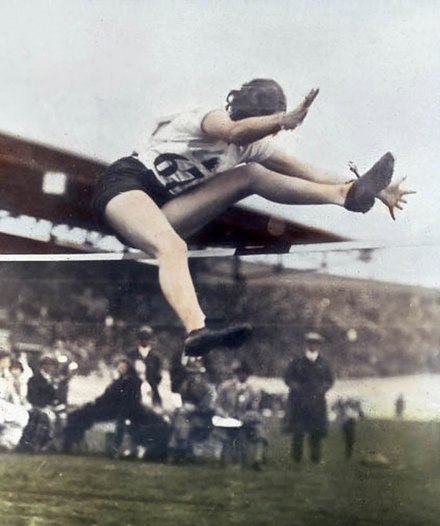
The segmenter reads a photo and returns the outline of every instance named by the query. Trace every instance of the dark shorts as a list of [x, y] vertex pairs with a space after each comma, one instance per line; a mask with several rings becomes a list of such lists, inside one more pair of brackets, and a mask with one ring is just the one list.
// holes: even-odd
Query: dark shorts
[[108, 166], [100, 176], [96, 185], [92, 202], [92, 206], [100, 221], [104, 220], [104, 212], [107, 205], [113, 198], [122, 193], [132, 190], [140, 190], [144, 192], [153, 199], [156, 204], [161, 207], [173, 197], [166, 189], [162, 187], [155, 177], [152, 171], [146, 168], [145, 165], [133, 156], [120, 159]]

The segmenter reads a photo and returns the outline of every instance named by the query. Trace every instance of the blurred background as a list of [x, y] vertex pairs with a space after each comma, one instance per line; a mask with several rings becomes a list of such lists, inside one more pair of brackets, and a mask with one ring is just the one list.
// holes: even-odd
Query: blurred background
[[[431, 1], [372, 1], [368, 5], [340, 0], [331, 3], [281, 0], [277, 2], [237, 0], [232, 7], [227, 1], [177, 0], [142, 2], [137, 0], [83, 1], [74, 2], [43, 0], [19, 5], [4, 3], [0, 25], [0, 50], [2, 116], [0, 131], [65, 150], [99, 161], [109, 162], [129, 153], [147, 138], [158, 116], [201, 104], [222, 107], [227, 93], [253, 77], [272, 77], [282, 84], [292, 107], [314, 86], [322, 90], [303, 127], [280, 138], [281, 145], [302, 159], [328, 170], [349, 175], [347, 161], [354, 161], [362, 172], [387, 150], [392, 150], [397, 160], [395, 177], [408, 176], [408, 186], [419, 191], [394, 223], [381, 205], [364, 217], [331, 207], [292, 207], [275, 205], [253, 198], [246, 201], [250, 206], [314, 227], [323, 227], [344, 238], [384, 240], [388, 246], [435, 244], [439, 241], [436, 225], [439, 191], [436, 181], [440, 132], [437, 94], [440, 80], [437, 64], [439, 52], [438, 29], [439, 3]], [[396, 266], [397, 252], [382, 258], [379, 271], [385, 277], [398, 275], [413, 282], [418, 278], [434, 283], [433, 269], [438, 252], [420, 250], [408, 256], [412, 263]], [[347, 274], [356, 275], [357, 269], [345, 268]], [[415, 257], [423, 272], [414, 268]]]

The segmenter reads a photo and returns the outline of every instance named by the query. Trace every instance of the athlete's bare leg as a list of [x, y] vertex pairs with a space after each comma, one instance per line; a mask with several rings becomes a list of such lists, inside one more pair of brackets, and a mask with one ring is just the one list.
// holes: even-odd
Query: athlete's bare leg
[[[188, 332], [203, 327], [205, 323], [205, 316], [198, 301], [188, 267], [186, 244], [180, 236], [192, 233], [214, 218], [228, 206], [251, 194], [257, 194], [276, 202], [295, 204], [313, 204], [326, 203], [343, 204], [347, 189], [345, 185], [324, 185], [285, 176], [272, 172], [256, 164], [250, 164], [221, 174], [192, 191], [169, 202], [160, 210], [150, 197], [141, 191], [135, 190], [123, 193], [112, 199], [106, 207], [105, 214], [110, 225], [134, 246], [150, 254], [157, 259], [159, 270], [159, 280], [164, 295], [181, 320]], [[175, 226], [180, 233], [176, 234]]]
[[229, 170], [217, 175], [205, 183], [170, 201], [163, 206], [162, 210], [169, 221], [180, 235], [185, 238], [198, 230], [215, 218], [228, 207], [240, 200], [251, 195], [258, 195], [271, 201], [283, 204], [331, 204], [344, 206], [346, 196], [350, 187], [350, 184], [322, 184], [280, 174], [269, 170], [258, 164], [252, 163]]
[[172, 200], [159, 209], [152, 199], [143, 192], [138, 190], [125, 192], [113, 198], [106, 207], [105, 214], [110, 225], [132, 244], [156, 258], [158, 263], [160, 284], [166, 298], [183, 323], [189, 335], [185, 343], [186, 354], [199, 355], [220, 344], [234, 345], [248, 337], [247, 327], [238, 327], [222, 330], [213, 330], [205, 329], [205, 316], [199, 305], [188, 267], [187, 252], [186, 245], [182, 238], [198, 230], [229, 206], [249, 195], [255, 194], [275, 202], [287, 204], [332, 204], [344, 206], [351, 185], [322, 184], [301, 179], [294, 174], [287, 176], [269, 170], [258, 164], [249, 164], [220, 174], [196, 188]]
[[187, 250], [185, 243], [172, 227], [156, 204], [143, 191], [133, 190], [121, 194], [113, 198], [108, 204], [105, 211], [106, 218], [111, 226], [132, 244], [157, 259], [159, 270], [159, 277], [160, 285], [165, 297], [181, 320], [188, 333], [205, 326], [205, 316], [199, 304], [188, 267]]

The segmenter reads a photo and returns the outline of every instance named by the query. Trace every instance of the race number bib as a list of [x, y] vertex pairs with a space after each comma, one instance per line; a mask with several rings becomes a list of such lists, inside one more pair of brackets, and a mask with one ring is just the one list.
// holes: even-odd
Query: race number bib
[[201, 162], [197, 162], [179, 154], [171, 153], [162, 153], [155, 157], [152, 168], [159, 180], [166, 189], [172, 193], [178, 193], [179, 189], [196, 184], [202, 180], [211, 176], [218, 164], [218, 157], [213, 157]]

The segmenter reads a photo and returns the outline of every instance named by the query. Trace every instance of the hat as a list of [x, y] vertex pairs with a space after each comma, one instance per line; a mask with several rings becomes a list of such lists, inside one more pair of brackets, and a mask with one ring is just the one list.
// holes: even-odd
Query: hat
[[137, 334], [138, 338], [145, 337], [152, 337], [154, 332], [151, 326], [147, 325], [143, 325], [138, 329]]
[[58, 361], [55, 356], [49, 353], [43, 353], [39, 358], [39, 363], [57, 363]]
[[309, 332], [305, 334], [304, 339], [307, 342], [313, 342], [322, 343], [324, 340], [322, 336], [319, 333], [315, 332]]

